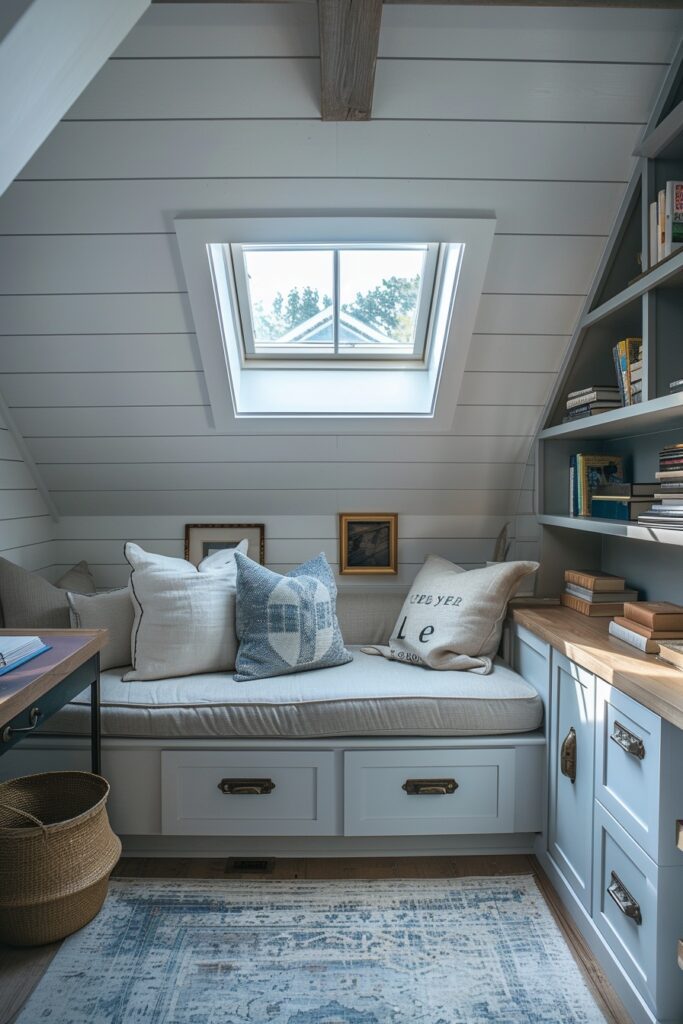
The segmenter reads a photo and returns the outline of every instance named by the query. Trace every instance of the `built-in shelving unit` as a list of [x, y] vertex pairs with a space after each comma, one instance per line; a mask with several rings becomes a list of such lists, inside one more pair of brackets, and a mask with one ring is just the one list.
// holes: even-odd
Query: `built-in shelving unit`
[[[627, 478], [637, 482], [654, 482], [660, 448], [669, 443], [683, 442], [683, 392], [670, 393], [669, 382], [683, 377], [683, 249], [649, 266], [649, 207], [668, 180], [683, 180], [683, 49], [677, 55], [637, 153], [638, 162], [550, 402], [538, 438], [537, 479], [537, 514], [543, 529], [541, 593], [557, 593], [561, 586], [561, 569], [571, 564], [628, 572], [628, 564], [652, 563], [654, 578], [661, 580], [668, 566], [683, 575], [683, 531], [630, 522], [569, 516], [569, 457], [577, 452], [623, 455]], [[643, 338], [643, 395], [640, 403], [565, 423], [567, 393], [584, 387], [616, 384], [612, 348], [624, 337]], [[647, 542], [647, 554], [636, 557], [633, 542]], [[635, 582], [643, 588], [649, 584], [641, 579]], [[683, 582], [677, 598], [683, 602]]]

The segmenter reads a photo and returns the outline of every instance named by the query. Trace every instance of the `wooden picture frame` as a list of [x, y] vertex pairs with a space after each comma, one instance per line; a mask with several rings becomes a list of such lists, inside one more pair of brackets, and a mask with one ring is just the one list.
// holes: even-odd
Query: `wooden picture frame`
[[265, 533], [264, 524], [224, 523], [212, 524], [190, 523], [185, 525], [184, 558], [196, 566], [204, 558], [218, 549], [234, 547], [245, 537], [249, 543], [248, 556], [263, 565], [265, 561]]
[[394, 575], [398, 573], [398, 555], [397, 551], [398, 529], [398, 513], [340, 513], [339, 518], [339, 535], [340, 545], [339, 568], [340, 575]]

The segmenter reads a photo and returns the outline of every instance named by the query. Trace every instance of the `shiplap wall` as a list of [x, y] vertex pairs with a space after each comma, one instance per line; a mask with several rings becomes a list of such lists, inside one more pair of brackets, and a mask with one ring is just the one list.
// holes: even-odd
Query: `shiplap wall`
[[[681, 32], [682, 12], [606, 10], [388, 6], [384, 12], [372, 123], [323, 124], [319, 121], [317, 24], [313, 5], [183, 5], [153, 6], [0, 201], [0, 386], [62, 515], [53, 551], [59, 566], [87, 557], [104, 587], [124, 580], [122, 542], [128, 538], [180, 555], [184, 521], [265, 521], [268, 563], [282, 569], [322, 549], [337, 563], [337, 511], [399, 511], [401, 582], [408, 581], [429, 550], [471, 566], [490, 557], [495, 535], [507, 519], [516, 523], [516, 555], [535, 554], [537, 534], [531, 508], [531, 439], [631, 171], [633, 152]], [[497, 234], [452, 429], [447, 435], [384, 434], [329, 433], [324, 424], [241, 423], [231, 437], [211, 430], [208, 401], [173, 228], [177, 213], [235, 215], [318, 212], [496, 212]]]
[[55, 524], [38, 489], [16, 446], [15, 442], [0, 412], [0, 556], [32, 570], [50, 574], [55, 563], [57, 554], [53, 541], [55, 536]]

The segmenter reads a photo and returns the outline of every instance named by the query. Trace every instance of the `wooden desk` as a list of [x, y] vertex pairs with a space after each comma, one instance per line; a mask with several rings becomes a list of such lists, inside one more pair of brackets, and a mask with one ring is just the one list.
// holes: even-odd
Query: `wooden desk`
[[38, 635], [51, 649], [0, 677], [0, 756], [32, 732], [89, 686], [91, 691], [91, 763], [93, 772], [100, 772], [99, 653], [108, 640], [107, 629], [81, 630], [49, 630], [8, 629], [0, 631], [0, 635]]
[[511, 610], [511, 618], [575, 662], [623, 692], [678, 728], [683, 729], [683, 672], [666, 663], [654, 655], [647, 655], [608, 634], [609, 617], [592, 618], [563, 607], [517, 607]]

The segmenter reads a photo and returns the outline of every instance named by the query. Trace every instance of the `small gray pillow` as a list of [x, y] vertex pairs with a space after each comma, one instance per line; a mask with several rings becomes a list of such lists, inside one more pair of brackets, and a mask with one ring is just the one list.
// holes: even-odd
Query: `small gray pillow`
[[131, 635], [134, 619], [134, 611], [128, 587], [95, 595], [81, 595], [71, 592], [67, 595], [70, 608], [71, 626], [78, 629], [107, 628], [109, 632], [109, 641], [100, 654], [100, 667], [102, 671], [115, 667], [131, 665]]
[[[0, 603], [3, 625], [8, 628], [49, 629], [68, 629], [70, 625], [69, 605], [65, 590], [58, 586], [53, 585], [42, 577], [23, 568], [5, 559], [0, 558]], [[86, 574], [92, 580], [86, 563], [82, 562], [64, 575], [63, 579], [76, 572], [74, 591], [80, 589], [78, 585], [88, 585], [85, 578]]]
[[87, 562], [82, 560], [64, 573], [56, 583], [57, 588], [84, 595], [89, 594], [96, 594], [96, 589], [95, 582]]

